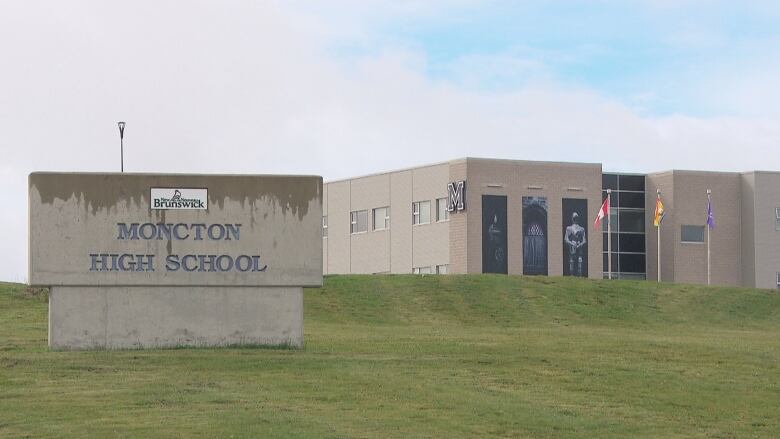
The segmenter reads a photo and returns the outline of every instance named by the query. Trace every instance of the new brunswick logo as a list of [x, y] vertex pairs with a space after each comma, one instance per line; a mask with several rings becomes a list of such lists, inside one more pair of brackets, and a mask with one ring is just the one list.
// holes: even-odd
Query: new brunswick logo
[[207, 210], [207, 199], [208, 201], [207, 189], [183, 188], [151, 188], [151, 209], [160, 210]]

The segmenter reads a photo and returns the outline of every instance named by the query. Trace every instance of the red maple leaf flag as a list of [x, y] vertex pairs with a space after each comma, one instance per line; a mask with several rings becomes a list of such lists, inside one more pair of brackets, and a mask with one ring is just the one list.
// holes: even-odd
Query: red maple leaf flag
[[602, 219], [606, 217], [609, 218], [609, 209], [610, 211], [609, 201], [610, 197], [608, 195], [602, 205], [596, 217], [594, 224], [594, 228], [598, 230], [600, 227]]

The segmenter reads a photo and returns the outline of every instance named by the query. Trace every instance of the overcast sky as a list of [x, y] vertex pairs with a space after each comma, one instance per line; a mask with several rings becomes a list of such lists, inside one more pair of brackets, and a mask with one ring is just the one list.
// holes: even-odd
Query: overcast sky
[[0, 231], [0, 280], [27, 280], [27, 174], [33, 170], [116, 171], [120, 168], [117, 120], [125, 120], [126, 171], [232, 173], [299, 173], [324, 175], [326, 180], [469, 156], [540, 160], [602, 162], [606, 170], [644, 172], [674, 168], [723, 170], [780, 169], [780, 3], [773, 1], [555, 1], [543, 6], [537, 1], [261, 1], [7, 1], [0, 2]]

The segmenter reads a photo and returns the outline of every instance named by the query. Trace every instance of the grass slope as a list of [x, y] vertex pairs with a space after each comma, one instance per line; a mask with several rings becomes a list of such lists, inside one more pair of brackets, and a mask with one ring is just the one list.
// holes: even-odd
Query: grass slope
[[46, 301], [44, 295], [31, 295], [20, 285], [0, 284], [0, 437], [688, 437], [780, 437], [780, 295], [773, 291], [620, 281], [594, 281], [566, 278], [485, 276], [328, 276], [324, 288], [305, 290], [305, 347], [302, 351], [240, 348], [97, 352], [49, 352], [46, 347]]

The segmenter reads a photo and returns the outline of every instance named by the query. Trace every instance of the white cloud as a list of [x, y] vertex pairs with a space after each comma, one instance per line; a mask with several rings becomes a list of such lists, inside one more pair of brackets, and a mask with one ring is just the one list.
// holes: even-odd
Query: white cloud
[[[644, 116], [630, 105], [582, 87], [572, 87], [549, 80], [523, 83], [509, 91], [492, 92], [462, 85], [468, 81], [436, 80], [426, 76], [426, 54], [407, 48], [391, 47], [363, 58], [349, 59], [328, 55], [327, 21], [267, 3], [217, 3], [131, 2], [119, 8], [102, 3], [71, 3], [41, 6], [23, 4], [0, 6], [0, 53], [4, 53], [4, 68], [0, 70], [0, 150], [4, 209], [0, 213], [0, 228], [5, 231], [0, 261], [0, 279], [19, 280], [26, 276], [26, 174], [34, 170], [113, 171], [119, 167], [117, 120], [127, 120], [125, 167], [131, 171], [188, 172], [311, 173], [337, 178], [465, 156], [601, 162], [610, 170], [645, 171], [679, 168], [742, 170], [756, 168], [780, 169], [780, 155], [765, 153], [780, 144], [780, 126], [776, 112], [771, 118], [737, 117]], [[469, 76], [469, 64], [507, 72], [543, 71], [545, 66], [504, 59], [476, 57], [458, 64], [463, 79]]]

